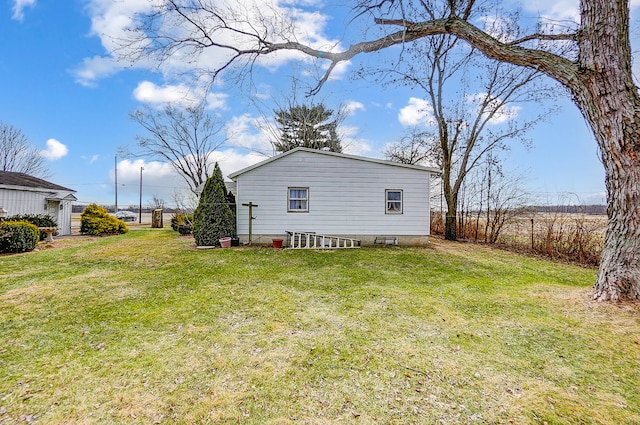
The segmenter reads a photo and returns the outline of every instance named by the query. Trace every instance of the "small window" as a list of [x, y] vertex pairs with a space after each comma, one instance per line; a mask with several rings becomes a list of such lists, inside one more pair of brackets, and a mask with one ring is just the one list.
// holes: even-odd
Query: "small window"
[[386, 213], [391, 214], [402, 214], [403, 210], [403, 194], [402, 190], [385, 190], [386, 202]]
[[308, 188], [293, 187], [288, 189], [288, 212], [308, 212]]

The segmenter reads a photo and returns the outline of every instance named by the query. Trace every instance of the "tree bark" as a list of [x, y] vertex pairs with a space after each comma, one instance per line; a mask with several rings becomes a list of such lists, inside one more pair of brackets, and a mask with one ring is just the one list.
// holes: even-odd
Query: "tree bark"
[[[457, 239], [457, 221], [458, 199], [458, 191], [453, 189], [450, 182], [451, 176], [451, 167], [444, 166], [443, 179], [443, 188], [445, 200], [447, 207], [447, 212], [445, 220], [445, 240], [456, 241]], [[445, 159], [446, 162], [449, 159]]]
[[622, 0], [581, 0], [582, 14], [582, 36], [580, 40], [581, 63], [588, 71], [581, 74], [582, 90], [573, 90], [574, 98], [593, 130], [600, 149], [606, 173], [606, 186], [608, 194], [608, 227], [593, 299], [600, 301], [617, 301], [640, 298], [640, 267], [639, 262], [640, 240], [640, 98], [631, 74], [631, 58], [628, 29], [629, 25], [628, 1]]

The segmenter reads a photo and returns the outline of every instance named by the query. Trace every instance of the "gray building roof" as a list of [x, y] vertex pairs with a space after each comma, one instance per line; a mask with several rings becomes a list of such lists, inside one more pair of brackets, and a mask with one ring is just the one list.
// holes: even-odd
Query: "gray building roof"
[[39, 188], [51, 190], [61, 190], [75, 192], [75, 190], [70, 189], [24, 173], [11, 172], [7, 171], [0, 171], [0, 185], [13, 186], [17, 186], [33, 188]]

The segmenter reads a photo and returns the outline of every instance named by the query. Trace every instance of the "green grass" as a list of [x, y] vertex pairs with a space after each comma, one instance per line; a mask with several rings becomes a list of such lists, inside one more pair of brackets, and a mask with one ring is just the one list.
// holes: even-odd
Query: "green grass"
[[434, 241], [430, 248], [394, 248], [329, 251], [305, 251], [262, 249], [196, 250], [191, 240], [169, 231], [138, 230], [117, 237], [59, 239], [55, 248], [20, 255], [0, 256], [0, 424], [27, 422], [52, 424], [130, 423], [355, 424], [640, 424], [640, 307], [598, 304], [588, 301], [596, 271], [467, 245]]

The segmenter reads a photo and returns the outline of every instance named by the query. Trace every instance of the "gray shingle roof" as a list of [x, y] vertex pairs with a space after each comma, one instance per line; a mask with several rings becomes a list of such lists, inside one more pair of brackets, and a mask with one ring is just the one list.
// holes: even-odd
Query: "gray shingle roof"
[[7, 171], [0, 171], [0, 185], [19, 186], [34, 188], [40, 188], [52, 190], [62, 190], [75, 192], [75, 190], [70, 189], [24, 173], [11, 172]]

